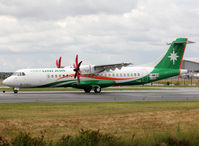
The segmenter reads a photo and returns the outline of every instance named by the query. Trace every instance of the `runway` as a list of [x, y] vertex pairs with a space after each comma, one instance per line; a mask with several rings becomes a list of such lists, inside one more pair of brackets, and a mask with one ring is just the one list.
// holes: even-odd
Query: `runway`
[[197, 87], [182, 87], [178, 88], [172, 87], [168, 87], [170, 88], [162, 88], [159, 90], [132, 90], [124, 91], [120, 90], [116, 91], [102, 91], [102, 93], [98, 94], [92, 93], [94, 92], [89, 93], [85, 93], [82, 91], [29, 91], [21, 91], [17, 94], [13, 94], [13, 92], [0, 93], [0, 103], [15, 103], [38, 102], [113, 102], [144, 101], [199, 101], [199, 88]]

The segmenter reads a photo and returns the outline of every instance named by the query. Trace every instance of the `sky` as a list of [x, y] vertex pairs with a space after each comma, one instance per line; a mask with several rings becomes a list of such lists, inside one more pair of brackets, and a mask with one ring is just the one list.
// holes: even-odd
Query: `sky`
[[156, 60], [166, 52], [169, 46], [165, 44], [171, 42], [177, 38], [182, 37], [186, 37], [197, 43], [186, 46], [185, 58], [199, 58], [199, 1], [193, 0], [103, 0], [0, 0], [0, 72], [7, 71], [13, 71], [24, 68], [37, 68], [56, 67], [55, 62], [62, 55], [62, 66], [68, 66], [74, 63], [76, 54], [79, 54], [79, 60], [83, 60], [83, 64], [94, 64], [99, 65], [126, 62], [130, 62], [135, 65], [148, 63]]

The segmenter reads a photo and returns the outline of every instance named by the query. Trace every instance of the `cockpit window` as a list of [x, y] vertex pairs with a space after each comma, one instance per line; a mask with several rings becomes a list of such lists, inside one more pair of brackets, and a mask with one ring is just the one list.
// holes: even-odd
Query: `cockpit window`
[[25, 76], [25, 73], [23, 72], [17, 72], [13, 73], [13, 76]]

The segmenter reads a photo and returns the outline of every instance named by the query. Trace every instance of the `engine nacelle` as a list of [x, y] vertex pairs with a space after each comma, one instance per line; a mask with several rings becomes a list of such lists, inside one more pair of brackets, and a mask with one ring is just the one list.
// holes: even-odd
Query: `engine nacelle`
[[94, 67], [94, 65], [82, 65], [80, 68], [81, 73], [84, 74], [95, 74], [100, 72], [102, 70], [96, 70]]

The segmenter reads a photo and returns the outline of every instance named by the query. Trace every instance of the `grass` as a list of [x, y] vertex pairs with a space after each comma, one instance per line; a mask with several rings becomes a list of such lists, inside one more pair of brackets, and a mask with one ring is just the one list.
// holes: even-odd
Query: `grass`
[[5, 146], [13, 145], [16, 146], [70, 146], [80, 146], [78, 145], [85, 146], [195, 146], [199, 144], [199, 132], [198, 130], [184, 133], [183, 131], [179, 130], [174, 133], [176, 134], [166, 133], [167, 134], [155, 133], [149, 137], [148, 136], [144, 136], [140, 138], [136, 138], [133, 134], [131, 138], [129, 138], [119, 137], [112, 134], [104, 133], [103, 133], [98, 130], [85, 130], [81, 129], [77, 134], [73, 136], [69, 135], [64, 135], [57, 140], [49, 140], [45, 139], [45, 133], [41, 133], [41, 135], [35, 137], [33, 136], [29, 133], [25, 132], [21, 132], [15, 136], [15, 137], [8, 141], [8, 140], [1, 136], [0, 139], [0, 145]]
[[199, 128], [199, 122], [198, 124], [199, 116], [198, 114], [199, 110], [199, 102], [123, 102], [119, 103], [0, 103], [0, 135], [9, 140], [13, 139], [20, 131], [28, 132], [35, 136], [39, 136], [41, 132], [45, 132], [46, 139], [57, 140], [64, 135], [69, 135], [73, 136], [77, 135], [80, 129], [84, 129], [99, 130], [103, 133], [107, 133], [119, 137], [125, 137], [129, 139], [134, 135], [135, 135], [137, 139], [144, 137], [152, 137], [155, 132], [162, 134], [168, 133], [175, 134], [176, 129], [182, 129], [186, 132], [189, 132]]

